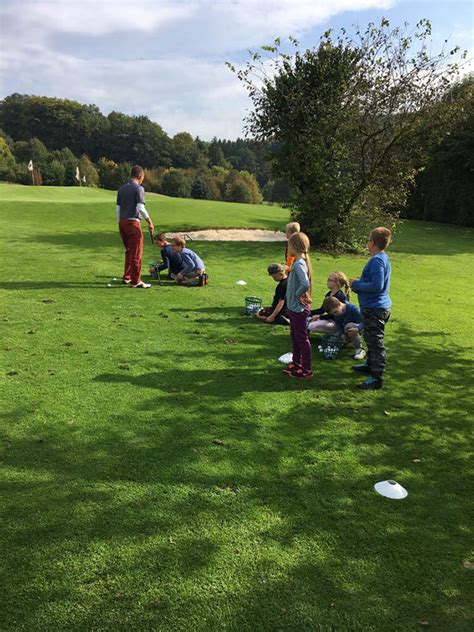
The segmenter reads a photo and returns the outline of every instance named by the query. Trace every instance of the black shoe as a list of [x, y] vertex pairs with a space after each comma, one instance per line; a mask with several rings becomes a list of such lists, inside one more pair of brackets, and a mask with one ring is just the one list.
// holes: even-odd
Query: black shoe
[[366, 381], [358, 385], [358, 388], [362, 390], [376, 390], [381, 389], [383, 385], [383, 381], [380, 377], [370, 376], [369, 376]]
[[352, 365], [352, 370], [359, 373], [369, 374], [370, 376], [371, 370], [367, 363], [360, 365]]

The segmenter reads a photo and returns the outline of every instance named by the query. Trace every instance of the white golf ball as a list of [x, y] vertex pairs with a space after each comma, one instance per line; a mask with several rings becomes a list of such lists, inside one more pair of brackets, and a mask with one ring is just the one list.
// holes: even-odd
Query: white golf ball
[[109, 287], [112, 287], [112, 284], [110, 283], [109, 282], [107, 286]]
[[117, 281], [117, 278], [114, 277], [113, 280], [114, 282]]

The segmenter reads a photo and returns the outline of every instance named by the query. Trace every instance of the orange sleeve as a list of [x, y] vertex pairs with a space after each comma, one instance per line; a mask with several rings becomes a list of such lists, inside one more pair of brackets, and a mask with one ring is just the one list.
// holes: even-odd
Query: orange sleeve
[[286, 264], [288, 268], [288, 271], [290, 271], [295, 260], [295, 257], [291, 256], [292, 255], [287, 254], [286, 259]]

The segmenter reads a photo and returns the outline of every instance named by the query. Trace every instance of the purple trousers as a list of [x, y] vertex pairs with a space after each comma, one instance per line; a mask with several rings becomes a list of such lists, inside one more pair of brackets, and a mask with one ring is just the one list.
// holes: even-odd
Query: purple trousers
[[312, 367], [312, 350], [307, 329], [307, 320], [309, 312], [309, 305], [303, 312], [295, 312], [288, 310], [290, 323], [290, 329], [292, 345], [293, 363], [298, 364], [304, 371], [311, 371]]

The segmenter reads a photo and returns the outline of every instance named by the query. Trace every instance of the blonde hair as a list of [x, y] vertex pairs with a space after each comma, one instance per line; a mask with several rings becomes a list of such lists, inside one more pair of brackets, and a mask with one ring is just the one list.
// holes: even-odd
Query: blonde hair
[[182, 246], [183, 248], [186, 246], [186, 242], [184, 238], [180, 236], [177, 236], [172, 239], [171, 243], [178, 246]]
[[301, 228], [299, 223], [297, 222], [291, 222], [286, 225], [285, 230], [285, 234], [290, 234], [290, 236], [296, 233], [300, 232]]
[[338, 289], [344, 289], [344, 292], [348, 301], [350, 301], [351, 290], [350, 289], [349, 279], [345, 273], [341, 271], [334, 271], [329, 274], [329, 277], [333, 277], [338, 285]]
[[311, 261], [309, 253], [310, 245], [310, 241], [308, 237], [305, 233], [301, 232], [296, 232], [289, 238], [288, 242], [288, 246], [290, 255], [294, 256], [301, 255], [306, 262], [308, 271], [307, 272], [310, 283], [310, 288], [309, 292], [311, 293], [312, 285], [312, 272]]

